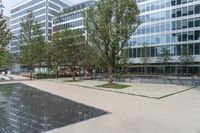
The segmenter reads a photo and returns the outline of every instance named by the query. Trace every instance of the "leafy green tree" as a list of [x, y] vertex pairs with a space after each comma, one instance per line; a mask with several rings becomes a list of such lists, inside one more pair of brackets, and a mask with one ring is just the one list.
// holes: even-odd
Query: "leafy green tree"
[[18, 36], [20, 44], [19, 49], [20, 47], [20, 53], [18, 59], [19, 63], [27, 67], [30, 73], [30, 79], [32, 79], [32, 77], [33, 69], [37, 66], [41, 66], [41, 65], [44, 61], [44, 57], [45, 57], [43, 53], [45, 53], [45, 46], [44, 37], [42, 36], [42, 32], [40, 28], [40, 26], [37, 21], [36, 22], [31, 11], [29, 11], [28, 10], [27, 15], [23, 20], [21, 24], [21, 27], [19, 36]]
[[56, 77], [57, 78], [59, 74], [59, 70], [61, 66], [65, 64], [66, 60], [66, 55], [64, 54], [65, 48], [67, 44], [67, 39], [66, 41], [65, 33], [69, 31], [60, 31], [62, 32], [57, 32], [53, 34], [52, 41], [52, 42], [49, 48], [48, 47], [48, 52], [46, 60], [47, 59], [48, 59], [48, 63], [46, 63], [53, 67], [53, 69], [55, 73]]
[[6, 47], [8, 45], [11, 38], [11, 34], [9, 29], [7, 29], [6, 19], [3, 17], [3, 13], [0, 13], [0, 47], [1, 49]]
[[158, 56], [158, 62], [162, 64], [163, 72], [163, 74], [166, 74], [166, 66], [171, 59], [170, 56], [170, 51], [168, 47], [162, 47], [160, 51], [160, 54]]
[[82, 63], [83, 67], [88, 71], [90, 77], [91, 73], [92, 75], [93, 70], [97, 69], [101, 64], [100, 59], [101, 61], [100, 56], [100, 54], [98, 49], [93, 45], [88, 44], [84, 44], [86, 45], [85, 48], [86, 49], [84, 55], [84, 57]]
[[113, 71], [117, 61], [116, 61], [119, 56], [119, 55], [127, 43], [129, 39], [133, 34], [140, 23], [139, 16], [139, 10], [134, 0], [97, 0], [94, 5], [86, 10], [85, 15], [86, 18], [84, 23], [86, 28], [89, 40], [89, 42], [97, 46], [99, 50], [100, 50], [103, 57], [105, 57], [108, 66], [109, 74], [109, 79], [108, 83], [112, 85], [113, 79]]
[[85, 41], [82, 35], [78, 32], [71, 30], [67, 29], [53, 34], [52, 44], [51, 56], [51, 63], [57, 74], [56, 74], [57, 76], [59, 72], [59, 68], [62, 66], [67, 66], [70, 68], [73, 79], [74, 81], [75, 79], [76, 71], [75, 67], [81, 65], [82, 61], [84, 57], [85, 47]]
[[0, 49], [0, 67], [3, 68], [7, 68], [13, 65], [14, 61], [12, 56], [9, 51], [8, 51], [4, 49]]
[[188, 68], [191, 63], [194, 62], [194, 57], [192, 55], [192, 51], [187, 48], [188, 47], [183, 47], [181, 56], [179, 58], [180, 63], [185, 66], [186, 66], [186, 72], [188, 77], [188, 70], [189, 72]]
[[8, 45], [11, 38], [11, 34], [9, 28], [8, 30], [6, 20], [3, 16], [3, 6], [0, 2], [0, 67], [4, 68], [8, 67], [12, 65], [12, 57], [6, 49], [7, 44]]
[[62, 53], [66, 55], [66, 60], [67, 58], [66, 62], [69, 67], [70, 67], [72, 73], [72, 77], [74, 81], [75, 80], [76, 70], [76, 66], [80, 66], [82, 63], [84, 56], [84, 55], [86, 51], [86, 45], [85, 40], [82, 34], [78, 32], [70, 30], [66, 30], [64, 33], [64, 39], [65, 37], [67, 42], [64, 42], [68, 45], [64, 48], [64, 53]]
[[148, 73], [147, 72], [147, 66], [150, 61], [151, 61], [150, 54], [150, 48], [146, 45], [148, 44], [144, 44], [142, 48], [141, 49], [141, 55], [140, 59], [144, 67], [144, 74]]

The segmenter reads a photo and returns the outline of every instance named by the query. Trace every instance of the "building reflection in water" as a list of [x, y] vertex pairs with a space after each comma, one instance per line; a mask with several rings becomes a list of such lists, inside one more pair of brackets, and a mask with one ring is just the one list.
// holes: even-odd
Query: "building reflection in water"
[[8, 85], [0, 85], [0, 132], [3, 133], [11, 132], [18, 133], [36, 133], [45, 131], [56, 128], [62, 127], [70, 124], [88, 119], [94, 117], [106, 114], [106, 112], [98, 109], [81, 104], [53, 95], [52, 94], [35, 89], [22, 84], [10, 84]]

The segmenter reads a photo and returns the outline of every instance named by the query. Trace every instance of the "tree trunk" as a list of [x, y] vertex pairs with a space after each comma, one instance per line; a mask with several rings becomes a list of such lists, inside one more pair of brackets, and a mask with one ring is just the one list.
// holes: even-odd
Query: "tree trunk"
[[32, 70], [33, 68], [31, 66], [30, 71], [30, 80], [32, 80]]
[[56, 78], [58, 78], [59, 72], [58, 70], [58, 66], [56, 66]]
[[72, 76], [74, 82], [75, 80], [75, 68], [76, 67], [72, 66]]
[[112, 84], [113, 82], [113, 65], [111, 64], [109, 64], [109, 75], [108, 84]]

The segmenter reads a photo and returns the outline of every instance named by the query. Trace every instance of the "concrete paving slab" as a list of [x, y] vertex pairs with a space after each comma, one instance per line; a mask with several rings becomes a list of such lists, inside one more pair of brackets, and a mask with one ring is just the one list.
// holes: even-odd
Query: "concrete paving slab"
[[[74, 85], [76, 85], [88, 87], [96, 89], [102, 89], [102, 90], [115, 92], [127, 94], [141, 96], [152, 98], [156, 98], [157, 99], [161, 98], [178, 93], [183, 92], [192, 88], [194, 87], [192, 86], [187, 86], [164, 84], [153, 84], [139, 83], [135, 83], [121, 82], [118, 84], [122, 84], [129, 85], [130, 87], [123, 89], [112, 89], [96, 87], [96, 86], [108, 83], [104, 81], [102, 81], [85, 80], [82, 82], [73, 82], [75, 83], [69, 82], [65, 82], [63, 83]], [[66, 79], [64, 80], [58, 80], [61, 82], [65, 81]]]

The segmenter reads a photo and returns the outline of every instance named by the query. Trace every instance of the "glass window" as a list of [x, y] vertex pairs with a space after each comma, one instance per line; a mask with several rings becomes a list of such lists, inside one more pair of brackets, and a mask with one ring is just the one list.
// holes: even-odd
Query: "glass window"
[[133, 49], [132, 53], [133, 51], [132, 55], [134, 59], [136, 56], [136, 49]]
[[187, 28], [187, 22], [188, 24], [187, 19], [183, 19], [185, 20], [182, 20], [182, 27], [183, 29]]
[[156, 5], [156, 9], [160, 9], [160, 1], [158, 1], [154, 4]]
[[146, 11], [150, 11], [150, 3], [147, 3], [146, 6]]
[[198, 30], [199, 31], [195, 31], [195, 40], [200, 40], [200, 31]]
[[188, 15], [193, 15], [194, 11], [194, 6], [192, 5], [193, 6], [189, 6], [188, 9]]
[[176, 30], [176, 21], [173, 21], [172, 24], [172, 30]]
[[195, 49], [194, 53], [195, 55], [199, 55], [200, 53], [200, 44], [195, 44], [194, 47], [195, 45], [194, 49]]
[[175, 0], [171, 0], [171, 5], [174, 6], [176, 5]]
[[151, 15], [151, 22], [155, 21], [156, 17], [156, 14], [154, 13], [152, 14]]
[[140, 5], [141, 9], [140, 11], [142, 12], [145, 12], [146, 6], [145, 8], [145, 4], [144, 3], [141, 7]]
[[160, 44], [160, 35], [156, 35], [156, 44]]
[[200, 25], [200, 16], [199, 18], [195, 18], [195, 27], [199, 27]]
[[188, 53], [189, 55], [193, 55], [194, 51], [193, 46], [193, 44], [188, 44]]
[[181, 54], [182, 49], [181, 51], [181, 45], [177, 45], [177, 56], [180, 56]]
[[171, 42], [170, 39], [170, 34], [166, 34], [166, 43], [170, 43]]
[[195, 32], [191, 31], [189, 32], [188, 33], [188, 41], [190, 41], [194, 40], [194, 33]]
[[187, 38], [187, 32], [183, 32], [182, 35], [182, 41], [187, 41], [188, 36]]
[[181, 24], [181, 20], [178, 20], [177, 23], [177, 29], [181, 29], [182, 28]]
[[181, 8], [178, 8], [176, 12], [176, 17], [181, 17]]
[[171, 15], [170, 14], [170, 10], [167, 10], [166, 13], [166, 19], [170, 19]]
[[176, 10], [174, 8], [172, 11], [172, 18], [175, 18], [176, 16]]
[[132, 49], [131, 47], [128, 51], [129, 54], [129, 58], [132, 58], [133, 57], [132, 53]]
[[161, 32], [164, 32], [165, 30], [165, 24], [163, 23], [162, 22], [161, 26], [160, 30], [161, 28]]
[[147, 26], [146, 29], [146, 34], [150, 33], [150, 26]]
[[200, 3], [199, 5], [195, 5], [195, 14], [199, 14], [200, 12]]
[[161, 3], [161, 8], [165, 8], [165, 1], [163, 1], [165, 0], [161, 1], [160, 5]]
[[137, 57], [141, 57], [141, 48], [137, 48]]
[[170, 7], [171, 3], [171, 0], [166, 0], [166, 7]]
[[187, 0], [182, 0], [182, 4], [188, 3], [187, 2]]
[[148, 15], [150, 14], [146, 15], [146, 22], [150, 22], [150, 15]]
[[170, 22], [167, 22], [166, 25], [166, 31], [170, 31], [171, 29]]
[[155, 10], [155, 2], [153, 3], [151, 3], [151, 10]]
[[166, 42], [166, 35], [164, 34], [163, 33], [160, 37], [160, 42], [161, 44], [165, 44]]
[[145, 27], [142, 27], [142, 34], [143, 34], [147, 33], [145, 31]]
[[164, 12], [160, 12], [159, 15], [161, 20], [164, 20], [166, 17], [166, 13]]
[[151, 33], [154, 33], [155, 31], [155, 25], [151, 26]]
[[150, 48], [151, 52], [151, 57], [155, 57], [155, 48], [153, 47]]
[[177, 3], [175, 4], [180, 5], [181, 4], [181, 0], [177, 0]]
[[182, 38], [181, 40], [182, 36], [181, 38], [181, 33], [177, 33], [176, 35], [177, 37], [177, 41], [180, 42], [181, 42]]
[[188, 20], [188, 28], [193, 28], [194, 24], [193, 18], [189, 19]]
[[156, 29], [156, 32], [160, 32], [160, 27], [157, 23], [156, 27], [155, 31]]
[[193, 2], [195, 0], [188, 0], [188, 2]]
[[177, 42], [177, 37], [175, 33], [174, 32], [171, 36], [171, 42]]
[[183, 7], [182, 10], [182, 16], [187, 16], [187, 11], [188, 13], [187, 8], [188, 7]]

